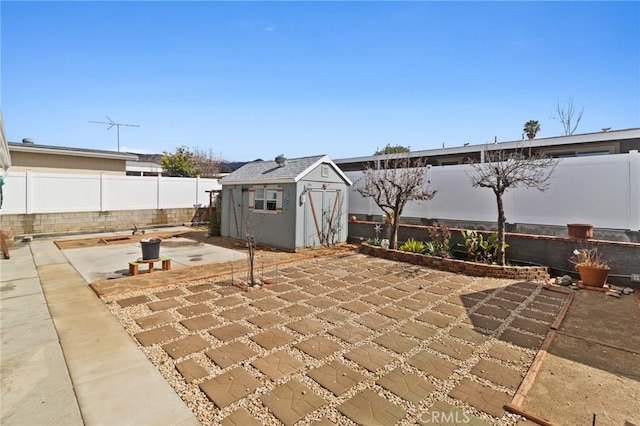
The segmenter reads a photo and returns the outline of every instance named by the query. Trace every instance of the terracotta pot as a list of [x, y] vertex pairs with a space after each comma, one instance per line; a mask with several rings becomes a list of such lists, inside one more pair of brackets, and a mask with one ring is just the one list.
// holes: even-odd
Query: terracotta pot
[[578, 265], [577, 268], [583, 285], [587, 286], [596, 287], [603, 287], [606, 282], [609, 273], [609, 269], [598, 268]]
[[593, 238], [593, 225], [589, 224], [580, 224], [574, 223], [572, 224], [567, 224], [569, 237], [579, 239], [588, 239]]
[[358, 220], [356, 216], [354, 215], [353, 217], [352, 215], [350, 219], [352, 223], [356, 223]]

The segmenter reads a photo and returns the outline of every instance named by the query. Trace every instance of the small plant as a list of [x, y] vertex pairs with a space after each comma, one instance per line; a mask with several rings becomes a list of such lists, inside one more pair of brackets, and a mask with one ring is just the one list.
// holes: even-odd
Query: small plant
[[601, 258], [598, 252], [597, 247], [590, 249], [574, 249], [573, 254], [569, 259], [569, 261], [576, 266], [584, 266], [602, 269], [610, 269], [609, 262]]
[[449, 227], [445, 225], [434, 224], [433, 226], [427, 229], [427, 233], [431, 241], [426, 244], [428, 254], [445, 258], [449, 258], [451, 255], [451, 245], [450, 240], [451, 236], [451, 232]]
[[[464, 245], [468, 256], [471, 261], [485, 263], [493, 263], [498, 259], [499, 242], [498, 233], [491, 233], [488, 238], [484, 238], [483, 234], [473, 230], [463, 230], [461, 233], [464, 240]], [[508, 247], [505, 243], [505, 248]]]
[[399, 250], [407, 252], [422, 254], [426, 252], [426, 248], [424, 243], [420, 241], [417, 241], [411, 238], [410, 237], [403, 245], [399, 247]]
[[377, 238], [370, 238], [366, 240], [366, 243], [373, 246], [380, 246], [381, 244], [381, 240]]

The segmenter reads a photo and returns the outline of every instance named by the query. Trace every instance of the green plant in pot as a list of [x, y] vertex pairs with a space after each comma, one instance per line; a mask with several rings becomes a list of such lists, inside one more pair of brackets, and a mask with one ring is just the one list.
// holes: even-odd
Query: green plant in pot
[[594, 287], [603, 287], [606, 282], [610, 269], [609, 262], [601, 257], [596, 247], [589, 249], [577, 249], [573, 251], [573, 256], [568, 260], [574, 265], [580, 276], [583, 285]]

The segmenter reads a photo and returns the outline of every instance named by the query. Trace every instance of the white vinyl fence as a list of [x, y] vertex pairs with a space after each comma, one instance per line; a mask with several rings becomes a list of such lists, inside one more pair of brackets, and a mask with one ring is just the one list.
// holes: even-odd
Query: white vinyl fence
[[80, 174], [42, 173], [27, 171], [12, 172], [10, 168], [5, 176], [5, 184], [2, 189], [4, 201], [0, 214], [17, 214], [102, 211], [181, 208], [189, 208], [198, 205], [209, 206], [209, 194], [204, 191], [222, 189], [217, 179], [165, 177], [148, 177], [102, 174]]
[[[564, 226], [568, 223], [591, 223], [594, 227], [638, 231], [640, 227], [640, 155], [637, 150], [626, 154], [565, 158], [560, 161], [552, 176], [549, 189], [543, 192], [533, 189], [513, 189], [506, 192], [504, 197], [505, 213], [508, 223], [515, 223]], [[428, 168], [427, 175], [432, 187], [438, 191], [433, 199], [427, 202], [410, 202], [402, 216], [431, 219], [496, 222], [497, 218], [497, 208], [494, 193], [489, 189], [471, 187], [469, 176], [474, 172], [470, 165], [454, 165], [450, 166], [432, 166]], [[345, 172], [354, 183], [349, 194], [349, 213], [354, 214], [382, 215], [382, 210], [369, 198], [364, 198], [355, 190], [361, 183], [363, 172]]]

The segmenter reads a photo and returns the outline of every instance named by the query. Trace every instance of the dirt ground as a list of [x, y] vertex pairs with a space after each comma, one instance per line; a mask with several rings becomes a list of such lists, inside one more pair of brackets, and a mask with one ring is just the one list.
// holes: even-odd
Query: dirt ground
[[595, 425], [640, 425], [640, 300], [637, 293], [617, 299], [596, 291], [580, 290], [576, 294], [569, 310], [550, 347], [546, 357], [531, 389], [525, 398], [523, 408], [559, 425], [592, 425], [595, 414]]

